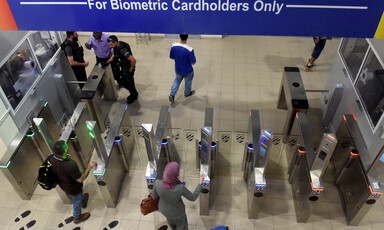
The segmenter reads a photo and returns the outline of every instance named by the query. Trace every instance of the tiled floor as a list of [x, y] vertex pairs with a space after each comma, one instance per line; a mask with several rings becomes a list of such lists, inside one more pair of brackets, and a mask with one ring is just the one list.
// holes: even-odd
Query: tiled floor
[[[306, 89], [323, 89], [329, 73], [339, 42], [338, 38], [328, 42], [312, 72], [305, 72], [304, 67], [313, 47], [312, 38], [290, 37], [261, 37], [227, 36], [222, 39], [189, 40], [188, 43], [194, 48], [197, 59], [193, 87], [197, 94], [187, 99], [182, 95], [183, 89], [182, 85], [171, 109], [172, 125], [182, 137], [177, 144], [178, 150], [184, 154], [182, 161], [181, 178], [187, 182], [187, 187], [192, 190], [198, 184], [197, 171], [194, 165], [194, 145], [184, 140], [186, 129], [195, 134], [203, 124], [205, 106], [213, 107], [215, 138], [220, 141], [218, 156], [218, 171], [209, 216], [198, 216], [199, 200], [193, 202], [185, 201], [190, 229], [209, 229], [219, 225], [226, 225], [235, 230], [262, 229], [380, 229], [384, 227], [384, 210], [383, 201], [376, 205], [357, 227], [347, 226], [336, 188], [329, 182], [326, 186], [326, 191], [319, 201], [308, 223], [299, 225], [296, 220], [290, 185], [281, 175], [270, 180], [270, 193], [265, 196], [267, 205], [261, 208], [260, 218], [256, 220], [247, 219], [246, 189], [241, 170], [242, 148], [244, 144], [237, 141], [237, 135], [243, 135], [247, 129], [249, 109], [259, 109], [261, 113], [262, 128], [271, 129], [275, 133], [281, 133], [285, 112], [275, 109], [283, 68], [287, 66], [299, 66]], [[72, 215], [72, 206], [63, 204], [56, 193], [38, 188], [30, 201], [25, 201], [20, 199], [1, 172], [0, 174], [0, 229], [19, 229], [36, 219], [35, 225], [29, 229], [57, 229], [60, 222], [64, 225], [63, 229], [74, 229], [78, 227], [86, 230], [103, 229], [116, 219], [120, 223], [113, 229], [136, 230], [155, 229], [165, 223], [164, 217], [159, 213], [142, 216], [139, 209], [139, 203], [147, 193], [144, 172], [147, 159], [141, 139], [136, 144], [131, 170], [125, 181], [118, 205], [114, 209], [106, 208], [94, 179], [91, 175], [85, 182], [85, 191], [90, 193], [90, 201], [87, 210], [91, 212], [91, 219], [77, 226], [72, 223], [66, 224], [64, 220]], [[148, 44], [136, 44], [135, 39], [131, 37], [119, 37], [130, 44], [134, 55], [137, 60], [137, 67], [135, 75], [136, 85], [139, 92], [139, 100], [128, 108], [135, 127], [147, 122], [156, 125], [161, 105], [169, 105], [168, 97], [174, 76], [174, 62], [168, 58], [170, 46], [176, 39], [153, 38]], [[308, 93], [311, 108], [320, 108], [319, 93]], [[283, 172], [286, 167], [286, 159], [280, 157], [273, 170]], [[86, 51], [86, 59], [91, 62], [88, 73], [95, 62], [92, 51]], [[120, 102], [124, 103], [128, 94], [125, 89], [120, 89]], [[314, 110], [309, 116], [312, 121], [318, 119], [319, 114]], [[24, 218], [20, 217], [23, 212], [31, 209], [31, 214]], [[221, 141], [223, 136], [230, 137], [228, 142]], [[282, 145], [277, 153], [285, 153]], [[80, 37], [81, 42], [86, 42], [87, 37]], [[18, 216], [22, 219], [18, 222], [14, 221]]]

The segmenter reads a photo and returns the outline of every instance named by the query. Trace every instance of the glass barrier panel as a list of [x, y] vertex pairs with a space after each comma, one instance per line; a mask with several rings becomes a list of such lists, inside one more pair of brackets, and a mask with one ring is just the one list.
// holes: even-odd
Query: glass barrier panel
[[340, 54], [343, 60], [347, 67], [347, 70], [351, 78], [352, 82], [355, 82], [358, 72], [363, 62], [364, 57], [368, 49], [369, 45], [366, 39], [360, 38], [344, 38], [340, 49]]
[[28, 91], [40, 74], [35, 61], [32, 56], [27, 39], [22, 44], [12, 55], [0, 68], [0, 85], [11, 106], [15, 110], [24, 96], [25, 96]]
[[357, 82], [355, 86], [358, 93], [360, 97], [365, 110], [373, 127], [377, 125], [383, 113], [384, 109], [384, 71], [382, 66], [372, 50], [370, 50], [366, 60], [358, 77]]

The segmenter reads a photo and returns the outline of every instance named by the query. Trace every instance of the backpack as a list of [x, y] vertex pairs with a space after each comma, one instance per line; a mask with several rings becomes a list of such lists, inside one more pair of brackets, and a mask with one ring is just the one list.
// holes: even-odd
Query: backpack
[[50, 155], [39, 168], [38, 177], [37, 179], [39, 184], [43, 189], [48, 190], [55, 188], [58, 183], [58, 182], [57, 178], [52, 169], [52, 165], [50, 161], [51, 157], [53, 157], [53, 155]]

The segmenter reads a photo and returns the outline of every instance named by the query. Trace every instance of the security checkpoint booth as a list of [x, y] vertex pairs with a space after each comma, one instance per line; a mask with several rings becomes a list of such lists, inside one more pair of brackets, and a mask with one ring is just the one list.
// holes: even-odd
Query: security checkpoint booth
[[201, 141], [196, 140], [196, 167], [199, 169], [200, 173], [203, 173], [205, 177], [204, 177], [200, 196], [199, 215], [209, 215], [209, 209], [213, 185], [212, 180], [215, 176], [217, 168], [217, 157], [218, 141], [213, 141], [213, 108], [205, 108], [205, 114], [204, 125], [201, 129]]
[[129, 171], [129, 154], [133, 149], [134, 139], [133, 135], [127, 136], [129, 137], [123, 135], [123, 129], [131, 127], [131, 123], [126, 104], [118, 104], [116, 113], [107, 134], [105, 140], [101, 137], [99, 127], [95, 121], [87, 121], [86, 124], [88, 131], [89, 137], [92, 141], [98, 155], [97, 166], [93, 172], [102, 195], [107, 207], [112, 208], [116, 207], [125, 177]]
[[259, 111], [257, 110], [251, 110], [250, 112], [248, 134], [248, 141], [245, 142], [245, 146], [242, 164], [243, 176], [247, 186], [247, 201], [248, 219], [257, 219], [261, 208], [261, 206], [269, 205], [264, 198], [264, 196], [267, 192], [267, 183], [266, 176], [268, 156], [273, 137], [272, 131], [268, 130], [262, 130], [261, 127]]
[[[333, 171], [346, 217], [347, 225], [357, 226], [372, 208], [382, 194], [383, 178], [382, 158], [384, 142], [383, 128], [384, 122], [384, 74], [384, 53], [382, 40], [359, 38], [343, 38], [340, 43], [325, 88], [329, 92], [324, 92], [320, 99], [323, 112], [333, 110], [332, 118], [323, 123], [324, 127], [335, 133], [339, 142], [332, 160]], [[340, 84], [344, 88], [340, 94], [340, 89]], [[340, 98], [334, 102], [333, 97]]]
[[172, 127], [170, 115], [170, 106], [162, 106], [160, 112], [156, 130], [156, 133], [154, 133], [154, 128], [152, 124], [142, 124], [142, 128], [143, 132], [145, 145], [148, 158], [148, 162], [145, 175], [146, 180], [148, 189], [152, 190], [156, 179], [162, 179], [165, 166], [171, 161], [175, 161], [180, 163], [180, 159], [178, 155], [175, 150], [172, 140], [170, 137], [171, 135], [170, 130]]

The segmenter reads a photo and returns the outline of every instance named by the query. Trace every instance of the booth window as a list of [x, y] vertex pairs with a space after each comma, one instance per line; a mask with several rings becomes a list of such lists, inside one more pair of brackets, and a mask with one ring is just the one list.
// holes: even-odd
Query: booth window
[[57, 32], [41, 31], [40, 32], [36, 32], [30, 35], [29, 38], [32, 48], [41, 68], [41, 71], [45, 69], [48, 63], [55, 54], [57, 51], [59, 47], [59, 36]]
[[17, 50], [11, 55], [10, 59], [5, 62], [0, 68], [0, 85], [5, 95], [13, 109], [15, 110], [21, 101], [40, 74], [31, 53], [27, 40], [25, 40]]
[[354, 82], [355, 82], [358, 72], [363, 62], [365, 56], [368, 49], [369, 45], [366, 39], [360, 38], [344, 38], [340, 48], [340, 53], [341, 57], [345, 64], [348, 72], [353, 83]]
[[370, 121], [372, 126], [376, 127], [383, 113], [384, 109], [384, 72], [383, 67], [372, 50], [370, 50], [358, 77], [355, 87], [361, 99], [363, 105], [365, 109]]

